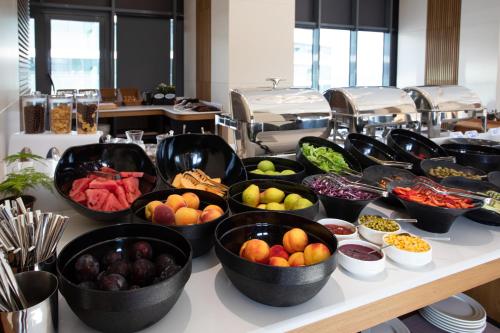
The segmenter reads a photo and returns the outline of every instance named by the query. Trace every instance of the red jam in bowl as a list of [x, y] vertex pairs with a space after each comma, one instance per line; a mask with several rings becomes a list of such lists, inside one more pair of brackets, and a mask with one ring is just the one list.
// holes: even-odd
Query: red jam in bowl
[[338, 235], [349, 235], [354, 233], [354, 230], [351, 228], [338, 225], [334, 224], [325, 224], [327, 225], [323, 225], [330, 230], [333, 234]]
[[379, 252], [368, 253], [374, 250], [374, 249], [365, 246], [354, 244], [346, 244], [339, 247], [339, 251], [348, 256], [359, 260], [368, 261], [376, 261], [382, 259], [382, 254]]

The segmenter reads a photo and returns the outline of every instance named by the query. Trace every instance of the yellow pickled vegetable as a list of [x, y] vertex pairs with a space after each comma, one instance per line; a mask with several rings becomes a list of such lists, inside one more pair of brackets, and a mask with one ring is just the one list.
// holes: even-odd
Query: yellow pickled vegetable
[[384, 239], [387, 244], [392, 245], [401, 250], [412, 252], [426, 252], [430, 250], [430, 245], [424, 240], [418, 237], [412, 236], [393, 234], [387, 235]]

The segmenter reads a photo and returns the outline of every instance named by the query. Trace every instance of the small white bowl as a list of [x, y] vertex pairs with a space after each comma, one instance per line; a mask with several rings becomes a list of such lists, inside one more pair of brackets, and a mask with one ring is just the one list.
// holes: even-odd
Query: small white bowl
[[388, 234], [393, 234], [400, 233], [401, 231], [401, 226], [396, 222], [398, 228], [399, 229], [393, 232], [386, 232], [373, 229], [369, 228], [364, 225], [359, 224], [359, 219], [358, 222], [358, 229], [359, 233], [362, 237], [368, 241], [377, 245], [382, 245], [383, 243], [383, 237]]
[[347, 239], [353, 239], [358, 237], [358, 231], [355, 225], [349, 222], [339, 219], [329, 218], [325, 218], [317, 221], [319, 223], [323, 225], [332, 224], [333, 224], [351, 229], [355, 231], [351, 234], [345, 235], [341, 235], [335, 234], [336, 237], [338, 241], [344, 240]]
[[368, 242], [361, 240], [353, 239], [343, 240], [344, 241], [339, 242], [338, 259], [338, 263], [345, 269], [353, 274], [363, 277], [367, 277], [376, 275], [384, 271], [385, 267], [385, 255], [383, 251], [379, 251], [383, 258], [373, 261], [367, 261], [356, 259], [345, 254], [340, 250], [340, 247], [347, 244], [352, 244], [364, 246], [370, 248], [374, 250], [378, 250], [380, 248]]
[[[428, 241], [423, 240], [429, 244], [430, 248], [427, 252], [413, 252], [405, 250], [402, 250], [394, 246], [390, 246], [384, 249], [385, 252], [388, 257], [395, 262], [403, 266], [412, 267], [419, 267], [424, 266], [432, 261], [432, 246]], [[383, 241], [384, 246], [389, 244], [385, 241], [385, 235]]]

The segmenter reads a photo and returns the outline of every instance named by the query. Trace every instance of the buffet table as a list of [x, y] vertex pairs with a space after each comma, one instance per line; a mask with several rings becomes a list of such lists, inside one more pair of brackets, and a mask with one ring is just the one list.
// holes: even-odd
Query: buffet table
[[162, 115], [174, 120], [183, 121], [215, 120], [215, 114], [220, 114], [222, 111], [208, 111], [204, 112], [177, 110], [173, 106], [165, 105], [140, 105], [138, 106], [122, 106], [112, 109], [99, 110], [99, 118], [137, 117], [146, 116]]
[[[336, 269], [327, 285], [312, 299], [304, 304], [287, 308], [275, 308], [257, 303], [247, 298], [232, 286], [213, 251], [193, 261], [193, 273], [176, 305], [163, 319], [142, 332], [246, 332], [281, 332], [285, 331], [304, 332], [356, 332], [430, 304], [455, 294], [500, 278], [500, 229], [475, 223], [461, 216], [455, 223], [449, 233], [438, 237], [450, 237], [450, 241], [444, 240], [430, 240], [433, 250], [433, 262], [420, 269], [406, 269], [388, 260], [386, 270], [378, 276], [368, 279], [357, 278], [340, 267]], [[72, 218], [60, 244], [60, 248], [77, 236], [85, 232], [106, 225], [88, 219], [72, 211], [63, 211]], [[94, 332], [80, 321], [60, 295], [60, 332]], [[385, 206], [371, 204], [362, 213], [379, 213], [388, 215], [393, 212]], [[421, 236], [437, 236], [415, 228], [410, 224], [404, 224], [403, 229]]]

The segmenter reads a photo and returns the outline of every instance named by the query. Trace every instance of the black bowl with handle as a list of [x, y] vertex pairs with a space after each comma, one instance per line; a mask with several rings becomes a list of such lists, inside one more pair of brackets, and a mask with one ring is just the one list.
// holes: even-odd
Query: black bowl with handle
[[473, 167], [463, 166], [459, 164], [448, 161], [440, 160], [431, 160], [427, 159], [420, 162], [420, 167], [426, 176], [436, 181], [441, 182], [445, 179], [453, 176], [441, 177], [436, 175], [432, 175], [431, 170], [439, 167], [446, 168], [458, 171], [468, 175], [466, 178], [474, 177], [478, 180], [485, 179], [487, 174], [483, 171]]
[[497, 171], [500, 169], [500, 149], [486, 146], [465, 144], [458, 144], [451, 143], [441, 145], [450, 155], [455, 156], [457, 163], [462, 165], [469, 166], [488, 172]]

